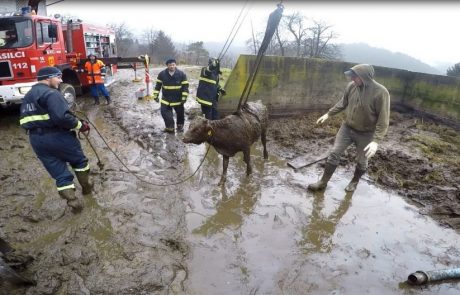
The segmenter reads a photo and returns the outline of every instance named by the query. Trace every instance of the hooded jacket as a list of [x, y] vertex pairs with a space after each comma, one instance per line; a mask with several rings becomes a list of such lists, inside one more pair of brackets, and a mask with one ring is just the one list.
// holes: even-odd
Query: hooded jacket
[[373, 141], [380, 142], [386, 134], [389, 126], [390, 102], [390, 96], [388, 91], [385, 87], [374, 80], [374, 70], [372, 66], [367, 64], [360, 64], [351, 68], [359, 77], [363, 81], [363, 85], [357, 86], [351, 81], [347, 86], [344, 95], [338, 103], [327, 112], [329, 116], [335, 115], [346, 109], [346, 118], [345, 123], [354, 130], [365, 132], [375, 132]]

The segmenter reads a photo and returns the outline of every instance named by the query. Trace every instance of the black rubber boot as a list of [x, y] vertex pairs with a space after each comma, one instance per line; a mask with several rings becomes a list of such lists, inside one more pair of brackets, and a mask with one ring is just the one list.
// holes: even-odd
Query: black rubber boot
[[337, 167], [336, 165], [333, 165], [326, 162], [325, 168], [321, 179], [317, 182], [313, 184], [308, 185], [308, 189], [311, 191], [317, 191], [324, 190], [326, 187], [328, 182], [332, 176]]
[[86, 195], [91, 193], [93, 188], [93, 184], [89, 181], [89, 170], [87, 171], [75, 171], [78, 181], [80, 184], [82, 188], [82, 191], [83, 195]]
[[111, 102], [111, 100], [110, 96], [105, 96], [107, 103], [108, 104], [112, 103]]
[[176, 129], [178, 133], [179, 132], [183, 132], [184, 130], [184, 129], [183, 125], [178, 124]]
[[355, 170], [354, 175], [351, 181], [347, 186], [345, 189], [346, 192], [352, 192], [356, 190], [358, 184], [361, 177], [365, 174], [365, 170], [362, 170], [357, 167]]
[[82, 199], [77, 197], [75, 193], [75, 189], [71, 188], [72, 189], [67, 189], [59, 191], [59, 196], [67, 201], [67, 205], [72, 208], [72, 212], [74, 213], [78, 213], [82, 211], [84, 205]]
[[94, 105], [99, 105], [100, 104], [99, 99], [99, 97], [94, 97]]

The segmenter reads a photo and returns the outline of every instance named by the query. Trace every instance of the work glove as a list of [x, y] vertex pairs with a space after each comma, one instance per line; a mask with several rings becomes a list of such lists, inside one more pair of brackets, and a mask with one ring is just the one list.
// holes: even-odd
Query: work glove
[[153, 97], [154, 101], [158, 103], [159, 101], [159, 99], [158, 94], [153, 94]]
[[220, 88], [219, 91], [218, 90], [220, 96], [222, 96], [226, 95], [226, 90], [222, 88]]
[[376, 152], [378, 148], [378, 144], [376, 142], [372, 141], [364, 148], [364, 150], [366, 153], [365, 155], [368, 159], [375, 155]]
[[329, 117], [328, 113], [325, 114], [319, 118], [316, 122], [316, 124], [320, 124], [326, 121]]
[[82, 133], [89, 132], [90, 130], [90, 126], [89, 122], [84, 120], [80, 120], [80, 121], [82, 125], [79, 130], [79, 134], [80, 132]]

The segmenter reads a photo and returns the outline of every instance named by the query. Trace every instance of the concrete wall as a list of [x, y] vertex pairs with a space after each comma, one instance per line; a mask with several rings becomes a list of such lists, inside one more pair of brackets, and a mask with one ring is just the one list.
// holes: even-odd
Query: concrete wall
[[[261, 99], [270, 108], [270, 114], [274, 116], [292, 114], [299, 114], [312, 110], [326, 110], [337, 102], [341, 97], [348, 82], [343, 72], [356, 64], [344, 62], [330, 61], [317, 59], [271, 56], [264, 56], [261, 65], [249, 97], [250, 101]], [[397, 106], [424, 112], [449, 121], [460, 122], [460, 79], [451, 77], [419, 73], [396, 69], [375, 66], [375, 80], [387, 87], [390, 93], [393, 108]], [[235, 111], [249, 75], [250, 69], [255, 61], [255, 55], [241, 55], [238, 60], [225, 86], [227, 94], [219, 103], [220, 112], [227, 113]]]

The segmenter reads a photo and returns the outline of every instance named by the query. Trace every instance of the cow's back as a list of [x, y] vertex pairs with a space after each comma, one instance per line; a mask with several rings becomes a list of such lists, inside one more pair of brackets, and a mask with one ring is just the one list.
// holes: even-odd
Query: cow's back
[[236, 153], [249, 147], [260, 138], [262, 130], [265, 130], [267, 124], [268, 118], [267, 108], [259, 101], [257, 102], [249, 102], [243, 106], [240, 113], [227, 116], [223, 119], [214, 121], [210, 121], [215, 133], [213, 138], [210, 142], [216, 149], [220, 153], [228, 156], [232, 156]]

